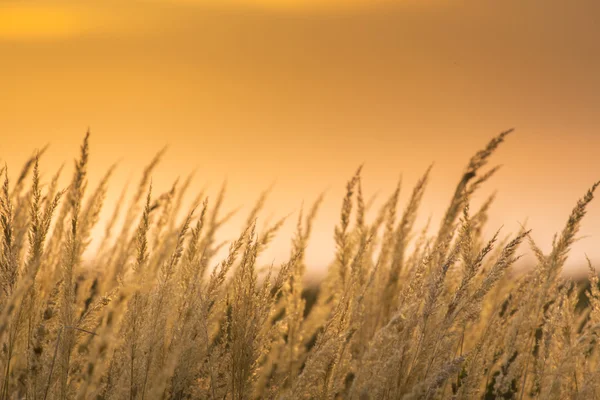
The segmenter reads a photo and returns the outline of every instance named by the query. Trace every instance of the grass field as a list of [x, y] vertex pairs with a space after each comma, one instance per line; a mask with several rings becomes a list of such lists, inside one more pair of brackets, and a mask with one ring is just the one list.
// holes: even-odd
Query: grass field
[[[256, 203], [238, 237], [223, 245], [214, 236], [230, 216], [222, 210], [224, 192], [214, 199], [197, 198], [190, 210], [181, 209], [190, 186], [187, 182], [159, 195], [152, 190], [151, 178], [163, 155], [159, 152], [147, 167], [138, 186], [130, 189], [131, 204], [103, 204], [113, 167], [95, 188], [87, 187], [90, 134], [85, 137], [68, 188], [59, 188], [60, 172], [42, 182], [43, 150], [27, 161], [19, 176], [10, 182], [5, 168], [0, 168], [3, 184], [0, 196], [0, 298], [1, 382], [0, 399], [466, 399], [594, 399], [600, 395], [600, 354], [597, 343], [600, 327], [600, 290], [594, 267], [590, 264], [589, 283], [580, 286], [560, 273], [598, 183], [578, 200], [547, 255], [530, 238], [528, 229], [484, 239], [482, 232], [494, 197], [475, 210], [468, 206], [474, 193], [493, 176], [497, 168], [487, 168], [489, 160], [511, 131], [495, 137], [469, 160], [441, 221], [433, 221], [430, 229], [416, 231], [414, 225], [429, 178], [429, 169], [415, 184], [407, 204], [398, 205], [400, 185], [393, 189], [373, 220], [365, 217], [371, 205], [363, 199], [360, 167], [347, 183], [337, 226], [332, 228], [337, 250], [324, 280], [316, 287], [306, 287], [304, 255], [322, 197], [318, 197], [299, 214], [289, 260], [281, 265], [263, 266], [256, 261], [280, 229], [283, 219], [259, 230], [256, 222], [264, 208], [264, 195]], [[102, 235], [91, 235], [104, 206], [115, 210]], [[523, 252], [533, 252], [538, 264], [524, 272], [512, 267]], [[82, 257], [92, 239], [97, 247], [89, 258]], [[222, 246], [228, 246], [228, 253], [221, 260]]]

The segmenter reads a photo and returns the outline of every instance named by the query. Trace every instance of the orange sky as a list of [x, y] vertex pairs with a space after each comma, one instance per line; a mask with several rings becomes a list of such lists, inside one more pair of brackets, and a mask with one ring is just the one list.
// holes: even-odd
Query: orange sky
[[[431, 162], [435, 162], [431, 184], [422, 209], [422, 217], [440, 217], [467, 159], [497, 133], [513, 126], [518, 129], [494, 159], [505, 167], [475, 202], [494, 189], [500, 190], [489, 229], [504, 225], [507, 233], [528, 217], [536, 239], [547, 249], [554, 232], [561, 229], [577, 199], [600, 177], [600, 47], [599, 3], [594, 0], [417, 1], [317, 0], [172, 0], [77, 2], [4, 0], [0, 5], [0, 157], [14, 173], [35, 148], [52, 143], [43, 161], [48, 177], [63, 161], [71, 162], [88, 125], [92, 131], [91, 180], [97, 180], [109, 163], [123, 158], [107, 200], [114, 201], [127, 177], [137, 178], [146, 161], [165, 144], [171, 146], [163, 165], [153, 178], [158, 190], [166, 189], [175, 177], [197, 168], [197, 188], [207, 183], [212, 195], [226, 176], [230, 184], [228, 206], [251, 205], [262, 189], [277, 181], [269, 206], [275, 218], [297, 210], [302, 200], [310, 202], [324, 189], [330, 188], [306, 259], [315, 268], [332, 259], [333, 233], [345, 181], [360, 163], [364, 163], [365, 190], [389, 194], [401, 172], [404, 176], [404, 201], [412, 185]], [[581, 234], [591, 236], [576, 245], [572, 261], [580, 261], [584, 252], [600, 261], [600, 203], [592, 205]], [[287, 244], [294, 224], [291, 220], [267, 257], [281, 262], [287, 254]], [[223, 232], [232, 237], [245, 216], [244, 212]]]

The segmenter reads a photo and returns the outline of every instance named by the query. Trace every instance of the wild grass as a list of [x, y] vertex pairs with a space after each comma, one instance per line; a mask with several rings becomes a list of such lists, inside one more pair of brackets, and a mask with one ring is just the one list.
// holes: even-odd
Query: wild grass
[[[486, 240], [483, 234], [493, 196], [474, 212], [470, 206], [473, 195], [499, 168], [484, 168], [510, 132], [500, 133], [470, 159], [437, 230], [415, 231], [415, 222], [430, 175], [430, 167], [416, 183], [405, 207], [399, 207], [400, 181], [370, 222], [366, 217], [373, 202], [364, 201], [360, 167], [348, 181], [337, 226], [333, 230], [337, 253], [312, 300], [306, 294], [304, 257], [323, 196], [299, 214], [288, 260], [279, 266], [262, 267], [257, 260], [284, 223], [284, 219], [258, 230], [257, 226], [269, 189], [259, 198], [224, 259], [216, 259], [222, 244], [215, 235], [232, 214], [222, 214], [225, 187], [214, 201], [198, 195], [182, 221], [178, 218], [193, 175], [163, 194], [154, 194], [150, 180], [164, 153], [164, 148], [150, 161], [136, 189], [125, 186], [101, 237], [92, 237], [115, 166], [110, 166], [95, 190], [88, 191], [89, 132], [85, 137], [68, 187], [58, 188], [62, 168], [46, 183], [40, 179], [44, 148], [27, 161], [13, 184], [5, 167], [0, 169], [3, 181], [0, 197], [0, 342], [0, 399], [450, 399], [525, 399], [591, 399], [600, 396], [600, 297], [599, 280], [590, 262], [589, 286], [577, 285], [561, 272], [598, 182], [576, 204], [548, 254], [542, 252], [525, 229], [508, 236], [499, 232]], [[528, 271], [513, 270], [526, 241], [538, 262]], [[82, 255], [92, 240], [99, 242], [88, 262]], [[128, 191], [134, 193], [129, 207], [121, 207]], [[124, 222], [119, 231], [116, 222], [120, 217]]]

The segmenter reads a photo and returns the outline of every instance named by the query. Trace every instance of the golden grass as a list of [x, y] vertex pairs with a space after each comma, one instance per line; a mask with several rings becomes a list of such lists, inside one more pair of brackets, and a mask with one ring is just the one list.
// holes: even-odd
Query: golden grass
[[[224, 187], [213, 204], [199, 196], [182, 222], [176, 219], [192, 177], [159, 196], [152, 193], [151, 176], [165, 150], [158, 153], [148, 165], [124, 215], [124, 226], [114, 234], [125, 189], [90, 263], [81, 260], [101, 211], [114, 165], [93, 191], [86, 190], [90, 133], [85, 136], [69, 187], [58, 189], [60, 170], [47, 184], [40, 182], [40, 151], [27, 162], [13, 185], [4, 167], [0, 172], [4, 179], [0, 196], [0, 306], [1, 374], [0, 399], [347, 399], [596, 398], [600, 393], [600, 354], [596, 347], [600, 326], [600, 292], [598, 279], [590, 262], [589, 288], [585, 292], [560, 273], [598, 183], [579, 200], [548, 255], [543, 253], [524, 229], [512, 236], [481, 237], [493, 196], [474, 212], [469, 209], [470, 198], [498, 169], [482, 170], [510, 131], [498, 135], [469, 161], [435, 235], [413, 229], [431, 169], [418, 180], [402, 213], [398, 212], [399, 183], [371, 222], [365, 217], [371, 204], [363, 200], [360, 167], [347, 183], [338, 226], [333, 230], [337, 251], [325, 280], [319, 285], [316, 300], [307, 305], [304, 256], [322, 197], [298, 217], [289, 261], [262, 274], [256, 260], [283, 224], [283, 219], [259, 231], [256, 222], [269, 191], [263, 192], [223, 261], [214, 259], [221, 245], [215, 242], [215, 234], [231, 215], [221, 215]], [[520, 244], [527, 239], [538, 263], [529, 272], [512, 271]], [[589, 306], [579, 307], [583, 296]]]

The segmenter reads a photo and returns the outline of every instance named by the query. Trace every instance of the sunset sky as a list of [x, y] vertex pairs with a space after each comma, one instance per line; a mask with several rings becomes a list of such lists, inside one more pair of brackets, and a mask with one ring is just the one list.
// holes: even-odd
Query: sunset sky
[[[600, 3], [596, 0], [406, 0], [171, 0], [74, 2], [3, 0], [0, 4], [0, 158], [14, 176], [33, 150], [51, 143], [42, 163], [47, 180], [64, 161], [70, 167], [87, 127], [92, 131], [90, 177], [92, 187], [111, 162], [121, 160], [107, 199], [110, 205], [130, 177], [136, 180], [153, 154], [165, 145], [170, 145], [164, 162], [153, 177], [157, 193], [166, 190], [175, 178], [196, 169], [195, 189], [207, 185], [212, 198], [225, 178], [229, 184], [227, 207], [246, 206], [223, 232], [223, 238], [235, 236], [259, 192], [276, 182], [264, 217], [278, 218], [299, 210], [302, 200], [310, 204], [324, 189], [328, 191], [306, 259], [315, 270], [333, 258], [333, 227], [338, 218], [345, 182], [359, 165], [364, 163], [364, 191], [388, 196], [401, 173], [404, 181], [402, 208], [417, 178], [434, 161], [431, 184], [423, 203], [420, 224], [431, 215], [436, 227], [459, 177], [470, 156], [501, 130], [517, 128], [492, 161], [505, 165], [496, 178], [472, 201], [477, 205], [493, 190], [499, 191], [488, 230], [516, 231], [526, 218], [542, 248], [549, 249], [553, 234], [563, 227], [574, 204], [600, 175]], [[578, 266], [585, 252], [600, 263], [600, 201], [592, 204], [580, 234], [587, 237], [573, 249], [571, 266]], [[284, 261], [296, 217], [293, 213], [267, 258]]]

